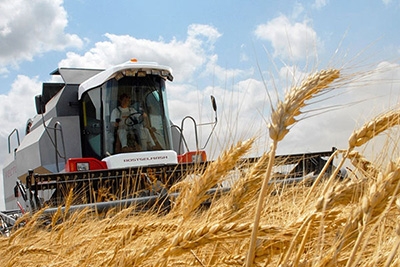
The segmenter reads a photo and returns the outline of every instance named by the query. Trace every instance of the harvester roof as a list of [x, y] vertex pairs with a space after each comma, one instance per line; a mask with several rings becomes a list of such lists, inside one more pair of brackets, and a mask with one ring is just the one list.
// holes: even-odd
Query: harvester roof
[[114, 66], [103, 71], [85, 81], [80, 84], [78, 92], [78, 99], [80, 99], [83, 93], [100, 85], [104, 83], [115, 76], [118, 81], [118, 77], [122, 78], [124, 76], [132, 76], [139, 75], [139, 73], [143, 73], [147, 74], [158, 75], [162, 77], [171, 81], [173, 80], [172, 72], [171, 68], [167, 66], [163, 66], [153, 62], [139, 62], [135, 60], [131, 60], [122, 64]]
[[50, 75], [60, 75], [62, 78], [65, 84], [72, 84], [79, 85], [93, 76], [105, 70], [103, 69], [94, 69], [74, 68], [70, 68], [60, 67], [62, 68], [57, 68], [57, 69], [50, 73]]

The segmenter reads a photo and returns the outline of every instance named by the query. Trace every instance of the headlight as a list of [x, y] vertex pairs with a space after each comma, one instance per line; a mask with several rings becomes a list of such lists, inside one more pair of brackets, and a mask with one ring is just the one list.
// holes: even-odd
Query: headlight
[[85, 171], [89, 170], [89, 163], [87, 162], [79, 162], [81, 163], [77, 163], [76, 168], [77, 166], [77, 171]]

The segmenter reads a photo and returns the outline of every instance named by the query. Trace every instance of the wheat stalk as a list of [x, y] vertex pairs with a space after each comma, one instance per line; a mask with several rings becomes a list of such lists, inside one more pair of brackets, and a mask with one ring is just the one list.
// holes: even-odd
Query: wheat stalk
[[353, 151], [348, 154], [348, 157], [353, 165], [354, 166], [359, 170], [363, 171], [366, 176], [373, 177], [377, 177], [380, 172], [378, 168], [371, 162], [369, 161], [358, 152], [357, 151]]
[[237, 212], [250, 202], [250, 200], [254, 197], [257, 190], [259, 190], [262, 180], [262, 178], [267, 168], [267, 165], [269, 161], [269, 153], [264, 153], [257, 161], [254, 165], [252, 165], [249, 171], [247, 171], [244, 177], [240, 178], [236, 181], [231, 189], [231, 193], [228, 200], [228, 207], [231, 212]]
[[[400, 187], [400, 164], [391, 162], [388, 165], [387, 169], [384, 174], [380, 173], [380, 177], [373, 182], [369, 189], [363, 197], [360, 205], [354, 209], [347, 221], [339, 237], [338, 235], [339, 244], [335, 246], [336, 248], [333, 254], [338, 255], [340, 250], [353, 241], [352, 234], [359, 226], [359, 232], [352, 250], [346, 261], [347, 266], [352, 266], [360, 260], [361, 253], [365, 248], [367, 244], [365, 244], [360, 250], [359, 248], [362, 240], [365, 236], [366, 229], [365, 227], [371, 219], [375, 220], [376, 222], [373, 228], [377, 227], [379, 222], [381, 221], [386, 212], [390, 207], [392, 202]], [[334, 195], [328, 194], [331, 197], [327, 198], [321, 202], [328, 203], [335, 199], [341, 198], [345, 197], [339, 194]], [[325, 256], [326, 265], [334, 264], [334, 259], [328, 259], [329, 252]], [[355, 260], [356, 252], [359, 253], [359, 256]], [[372, 234], [372, 228], [369, 233]], [[365, 182], [366, 180], [360, 181]]]
[[333, 181], [336, 177], [340, 169], [343, 165], [346, 159], [353, 150], [355, 148], [363, 145], [381, 133], [397, 125], [399, 125], [400, 121], [400, 110], [391, 110], [377, 116], [368, 122], [364, 124], [361, 128], [353, 132], [348, 141], [348, 148], [345, 154], [342, 159], [339, 163], [336, 169], [331, 176], [325, 186], [323, 193], [326, 193], [331, 186]]
[[184, 181], [179, 183], [174, 187], [181, 188], [180, 195], [176, 201], [177, 205], [173, 208], [173, 212], [177, 212], [181, 214], [182, 218], [185, 219], [206, 200], [210, 196], [206, 196], [206, 192], [218, 183], [221, 182], [224, 177], [236, 164], [240, 157], [247, 153], [254, 142], [254, 138], [244, 142], [240, 142], [235, 146], [233, 146], [229, 149], [221, 154], [215, 161], [210, 164], [202, 175], [190, 181]]
[[[236, 239], [249, 237], [253, 227], [253, 224], [249, 222], [243, 223], [232, 222], [230, 223], [224, 223], [220, 223], [208, 224], [204, 224], [198, 227], [193, 227], [185, 232], [181, 231], [173, 237], [170, 245], [163, 253], [164, 256], [169, 256], [173, 255], [175, 256], [180, 255], [187, 250], [206, 245], [206, 244], [220, 240]], [[259, 227], [260, 233], [266, 236], [272, 236], [280, 234], [283, 230], [282, 228], [269, 225], [263, 225]]]
[[[396, 228], [396, 242], [391, 251], [385, 263], [384, 267], [389, 267], [394, 258], [397, 253], [397, 251], [400, 246], [400, 223], [397, 223]], [[397, 210], [400, 210], [400, 198], [397, 198], [396, 203]]]
[[323, 168], [320, 173], [319, 173], [312, 186], [305, 199], [303, 208], [304, 207], [305, 207], [311, 195], [314, 191], [316, 187], [319, 183], [324, 175], [325, 175], [327, 170], [334, 158], [335, 157], [337, 156], [338, 150], [337, 150], [335, 151], [334, 151], [325, 164]]
[[296, 123], [295, 117], [301, 114], [301, 109], [306, 105], [306, 101], [318, 95], [327, 89], [331, 83], [339, 77], [340, 71], [335, 69], [331, 69], [327, 70], [323, 70], [312, 75], [307, 79], [298, 87], [293, 87], [285, 97], [283, 102], [279, 101], [276, 109], [272, 109], [271, 122], [269, 126], [269, 135], [273, 142], [270, 150], [268, 167], [264, 177], [256, 208], [254, 219], [254, 226], [250, 242], [248, 254], [246, 261], [246, 266], [248, 267], [252, 266], [255, 253], [255, 249], [257, 237], [258, 226], [265, 196], [267, 191], [268, 182], [269, 182], [278, 142], [284, 138], [292, 125]]

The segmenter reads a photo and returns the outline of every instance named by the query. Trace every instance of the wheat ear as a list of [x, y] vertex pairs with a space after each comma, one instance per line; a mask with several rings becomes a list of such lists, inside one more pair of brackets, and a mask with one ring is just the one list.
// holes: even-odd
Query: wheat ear
[[209, 165], [203, 174], [190, 182], [183, 180], [181, 184], [176, 185], [177, 188], [181, 188], [180, 194], [177, 200], [177, 204], [172, 211], [178, 211], [184, 219], [186, 218], [206, 200], [209, 196], [205, 195], [207, 191], [221, 181], [221, 180], [236, 164], [240, 157], [247, 153], [254, 143], [254, 139], [249, 139], [248, 141], [240, 142], [235, 146], [233, 146], [222, 154], [218, 159]]
[[400, 124], [400, 110], [391, 110], [379, 115], [363, 125], [361, 128], [353, 132], [348, 141], [349, 145], [347, 151], [338, 165], [336, 169], [329, 179], [325, 186], [323, 190], [324, 195], [331, 186], [332, 182], [337, 175], [340, 169], [343, 165], [346, 159], [356, 146], [358, 147], [363, 145], [381, 133], [385, 131], [390, 128]]
[[255, 195], [256, 191], [260, 189], [262, 178], [266, 170], [269, 159], [269, 153], [264, 153], [258, 160], [250, 169], [243, 178], [237, 180], [231, 189], [231, 193], [228, 200], [228, 208], [231, 213], [237, 212], [244, 207], [248, 205], [250, 199]]
[[284, 102], [278, 101], [277, 108], [273, 110], [271, 117], [271, 123], [269, 127], [269, 135], [272, 140], [281, 141], [289, 131], [289, 129], [296, 121], [295, 117], [301, 114], [301, 109], [306, 105], [306, 101], [316, 96], [326, 89], [335, 79], [339, 78], [340, 71], [335, 69], [330, 69], [326, 70], [323, 70], [310, 76], [298, 87], [294, 87], [286, 94]]
[[298, 87], [294, 87], [286, 94], [284, 102], [279, 101], [276, 109], [272, 109], [271, 119], [271, 123], [269, 126], [269, 136], [273, 141], [270, 152], [268, 166], [263, 181], [256, 208], [256, 211], [254, 219], [254, 226], [250, 241], [249, 249], [246, 261], [246, 266], [248, 267], [252, 266], [255, 255], [255, 250], [258, 228], [259, 223], [264, 200], [271, 174], [272, 167], [274, 163], [275, 156], [278, 142], [284, 138], [292, 125], [296, 123], [295, 117], [301, 114], [301, 109], [306, 105], [306, 101], [320, 94], [329, 88], [330, 84], [339, 77], [341, 71], [334, 69], [330, 69], [317, 72], [309, 77]]
[[[396, 229], [396, 242], [392, 249], [392, 250], [387, 259], [385, 263], [384, 267], [389, 267], [397, 253], [397, 251], [400, 245], [400, 224], [398, 223], [397, 222]], [[396, 206], [399, 211], [400, 209], [400, 200], [398, 197], [396, 201]]]
[[303, 211], [306, 206], [310, 197], [314, 191], [316, 187], [322, 178], [326, 173], [326, 172], [334, 158], [335, 157], [337, 156], [338, 150], [334, 151], [325, 164], [323, 168], [317, 177], [307, 195], [304, 202], [303, 208], [302, 212]]
[[[362, 198], [362, 204], [354, 210], [345, 225], [341, 233], [337, 238], [341, 244], [337, 246], [335, 253], [333, 254], [338, 255], [341, 249], [353, 241], [353, 240], [350, 234], [355, 231], [361, 222], [361, 226], [366, 225], [370, 219], [376, 220], [375, 227], [377, 226], [382, 219], [384, 214], [388, 211], [391, 206], [400, 187], [400, 162], [395, 163], [390, 162], [385, 173], [380, 173], [377, 181], [374, 181], [372, 185]], [[347, 266], [355, 266], [359, 260], [359, 258], [355, 259], [355, 253], [360, 250], [361, 240], [364, 236], [365, 229], [361, 229], [355, 242], [351, 253], [347, 261]], [[342, 194], [336, 194], [333, 199], [345, 198]], [[324, 202], [327, 203], [332, 202], [331, 199], [325, 199]], [[332, 258], [330, 263], [326, 263], [326, 265], [332, 264], [334, 262]]]
[[394, 126], [399, 125], [400, 121], [400, 110], [393, 110], [379, 115], [367, 123], [362, 126], [359, 130], [353, 132], [349, 139], [349, 151], [356, 147], [358, 147], [364, 144], [376, 136], [388, 129]]
[[361, 171], [365, 172], [365, 174], [371, 177], [377, 177], [380, 171], [378, 169], [373, 163], [369, 161], [358, 152], [356, 151], [351, 151], [348, 156], [351, 161], [351, 162], [356, 168], [361, 170]]

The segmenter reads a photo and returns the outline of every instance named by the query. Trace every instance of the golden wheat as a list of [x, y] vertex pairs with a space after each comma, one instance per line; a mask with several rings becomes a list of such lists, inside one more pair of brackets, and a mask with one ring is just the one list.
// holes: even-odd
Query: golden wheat
[[355, 148], [363, 145], [381, 133], [399, 124], [400, 122], [399, 118], [400, 110], [391, 110], [377, 116], [370, 121], [366, 123], [359, 129], [353, 132], [348, 141], [349, 145], [347, 150], [344, 155], [342, 159], [339, 163], [335, 171], [331, 176], [329, 180], [324, 189], [324, 193], [332, 186], [332, 182], [336, 177], [340, 169], [343, 165], [349, 154]]
[[[213, 262], [213, 266], [243, 265], [245, 261], [246, 241], [250, 236], [253, 224], [249, 218], [242, 218], [243, 222], [205, 221], [203, 216], [198, 216], [185, 222], [178, 228], [179, 223], [171, 221], [170, 217], [156, 217], [149, 214], [136, 217], [129, 216], [122, 210], [117, 221], [111, 217], [96, 221], [79, 222], [78, 224], [67, 223], [60, 226], [65, 228], [62, 240], [54, 240], [52, 250], [57, 255], [49, 254], [47, 259], [40, 257], [46, 250], [44, 239], [51, 234], [45, 231], [36, 233], [34, 229], [20, 228], [30, 233], [24, 242], [28, 242], [35, 236], [42, 236], [36, 247], [42, 251], [29, 250], [33, 266], [42, 264], [55, 266], [72, 265], [87, 266], [91, 265], [102, 266], [130, 266], [134, 265], [149, 266], [180, 266], [175, 264], [206, 266], [208, 262]], [[318, 229], [319, 224], [324, 220], [325, 234], [325, 242], [332, 242], [337, 234], [341, 233], [342, 249], [347, 247], [358, 237], [346, 234], [346, 227], [339, 226], [353, 224], [353, 229], [358, 229], [358, 220], [347, 220], [349, 209], [343, 209], [345, 205], [359, 205], [357, 201], [350, 201], [351, 192], [356, 192], [368, 179], [348, 181], [336, 187], [330, 196], [334, 204], [324, 211], [310, 210], [295, 219], [291, 224], [283, 226], [282, 219], [272, 213], [283, 211], [271, 207], [265, 216], [273, 216], [277, 218], [274, 224], [262, 224], [259, 228], [259, 241], [255, 255], [255, 263], [260, 264], [268, 262], [272, 265], [306, 263], [311, 264], [312, 251], [316, 252], [310, 246], [318, 244], [320, 236], [319, 232], [312, 229]], [[27, 248], [36, 246], [25, 245], [4, 251], [5, 258], [8, 262], [23, 263], [30, 266], [17, 252]], [[343, 252], [337, 251], [336, 261], [332, 254], [328, 253], [320, 262], [346, 264], [349, 253], [347, 249]], [[396, 170], [396, 164], [391, 164], [387, 169], [387, 173], [381, 180], [384, 184], [393, 185], [397, 178], [388, 174]], [[287, 193], [285, 197], [281, 199], [283, 207], [288, 207], [293, 200], [287, 197], [290, 191], [298, 191], [296, 187], [285, 189]], [[372, 200], [379, 188], [363, 190]], [[370, 208], [366, 208], [361, 205], [358, 210], [361, 216], [352, 216], [362, 220], [362, 213]], [[227, 244], [230, 250], [223, 247], [216, 249], [214, 244]], [[81, 216], [67, 216], [66, 221]], [[11, 254], [17, 256], [19, 260], [12, 260]], [[310, 200], [317, 201], [317, 195]], [[270, 197], [278, 199], [279, 195]], [[384, 202], [389, 198], [385, 198], [380, 201]], [[350, 187], [350, 183], [357, 184]], [[395, 254], [393, 261], [397, 259]], [[60, 231], [55, 229], [49, 231]], [[24, 241], [20, 239], [19, 244]], [[335, 208], [339, 203], [340, 207]]]
[[220, 155], [217, 160], [211, 163], [200, 177], [198, 177], [190, 181], [186, 180], [182, 181], [171, 189], [180, 188], [180, 194], [172, 211], [173, 212], [178, 212], [184, 220], [186, 218], [209, 197], [206, 194], [207, 191], [217, 184], [221, 182], [225, 175], [236, 165], [238, 160], [246, 153], [248, 152], [254, 142], [254, 138], [244, 142], [240, 142], [235, 146], [232, 147]]
[[272, 112], [271, 119], [271, 123], [269, 126], [269, 134], [271, 139], [278, 142], [282, 140], [289, 131], [289, 127], [296, 123], [295, 117], [301, 115], [301, 109], [306, 106], [306, 101], [318, 95], [322, 92], [327, 89], [330, 84], [339, 77], [341, 71], [334, 69], [330, 69], [326, 70], [323, 70], [310, 76], [299, 86], [293, 87], [285, 96], [284, 102], [278, 101], [277, 107]]
[[[244, 171], [239, 173], [230, 193], [219, 196], [208, 209], [199, 209], [199, 203], [203, 201], [207, 190], [221, 181], [235, 166], [252, 145], [252, 141], [240, 143], [230, 148], [203, 173], [193, 173], [198, 179], [185, 181], [174, 187], [186, 197], [177, 200], [176, 205], [170, 214], [134, 213], [134, 207], [110, 211], [106, 214], [99, 215], [87, 210], [66, 213], [59, 209], [50, 217], [44, 217], [43, 211], [24, 215], [18, 222], [26, 226], [13, 230], [10, 237], [0, 237], [0, 266], [200, 266], [244, 266], [249, 260], [250, 239], [256, 229], [256, 244], [251, 262], [258, 266], [398, 266], [400, 259], [398, 251], [400, 244], [400, 202], [399, 198], [400, 178], [400, 159], [389, 159], [385, 166], [379, 162], [371, 162], [353, 149], [369, 141], [378, 134], [395, 125], [396, 117], [391, 110], [387, 119], [382, 116], [365, 124], [364, 130], [355, 131], [349, 139], [350, 150], [338, 150], [336, 154], [343, 154], [342, 160], [354, 164], [347, 180], [337, 181], [335, 177], [327, 181], [321, 178], [311, 188], [305, 185], [285, 186], [277, 190], [273, 184], [268, 185], [269, 193], [264, 196], [258, 224], [254, 220], [254, 208], [258, 205], [261, 182], [268, 181], [275, 151], [274, 146], [254, 164], [248, 165]], [[286, 96], [293, 104], [292, 108], [280, 103], [272, 120], [271, 136], [277, 141], [284, 137], [307, 100], [316, 95], [310, 92], [294, 93], [301, 86]], [[312, 85], [320, 90], [340, 74], [333, 70], [311, 76], [317, 79]], [[73, 203], [73, 195], [67, 195], [67, 207]], [[320, 176], [328, 175], [325, 167]], [[290, 113], [282, 116], [283, 111]]]
[[261, 186], [262, 178], [265, 173], [267, 165], [269, 161], [269, 153], [264, 153], [257, 161], [254, 165], [251, 166], [244, 176], [237, 180], [234, 184], [231, 189], [230, 196], [228, 203], [228, 208], [232, 213], [237, 212], [250, 202], [250, 199], [254, 197]]
[[301, 114], [301, 109], [306, 105], [306, 101], [320, 94], [326, 90], [328, 90], [330, 84], [339, 77], [340, 71], [335, 69], [331, 69], [318, 72], [308, 78], [298, 87], [294, 87], [286, 94], [284, 102], [278, 101], [277, 108], [272, 110], [271, 118], [271, 122], [269, 126], [269, 135], [273, 142], [270, 150], [268, 166], [263, 181], [256, 208], [254, 219], [254, 227], [250, 241], [249, 250], [246, 262], [246, 266], [249, 267], [253, 264], [253, 260], [255, 255], [255, 250], [257, 235], [259, 221], [267, 189], [271, 174], [272, 166], [273, 165], [278, 142], [282, 140], [289, 131], [289, 129], [296, 121], [295, 117]]
[[357, 151], [353, 151], [348, 154], [348, 157], [353, 165], [354, 166], [358, 169], [356, 170], [363, 171], [365, 175], [366, 174], [370, 175], [372, 177], [377, 177], [380, 171], [378, 169], [373, 163], [369, 161], [358, 152]]
[[[395, 231], [396, 237], [396, 241], [386, 261], [384, 266], [386, 267], [390, 266], [391, 263], [395, 257], [395, 255], [396, 255], [400, 245], [400, 224], [398, 221]], [[400, 209], [400, 198], [397, 198], [396, 202], [396, 206], [399, 211]]]
[[390, 128], [400, 124], [400, 110], [392, 110], [381, 114], [362, 126], [361, 128], [353, 132], [348, 141], [349, 145], [349, 150], [352, 150], [353, 148], [361, 146], [376, 136]]

